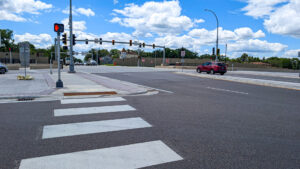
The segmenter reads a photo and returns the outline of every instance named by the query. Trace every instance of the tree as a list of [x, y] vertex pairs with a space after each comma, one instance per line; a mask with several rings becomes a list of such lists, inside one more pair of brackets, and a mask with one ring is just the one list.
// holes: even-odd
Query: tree
[[1, 37], [1, 41], [4, 46], [2, 47], [0, 47], [0, 51], [2, 52], [6, 52], [9, 51], [9, 48], [13, 48], [12, 49], [17, 46], [14, 45], [13, 35], [13, 31], [8, 29], [0, 29]]
[[107, 49], [100, 49], [102, 50], [98, 50], [98, 56], [101, 57], [109, 56], [110, 53], [109, 52]]
[[111, 49], [110, 52], [111, 57], [114, 58], [119, 58], [120, 56], [120, 51], [117, 49]]
[[240, 58], [242, 62], [246, 62], [247, 61], [248, 63], [248, 57], [249, 57], [247, 53], [243, 53]]

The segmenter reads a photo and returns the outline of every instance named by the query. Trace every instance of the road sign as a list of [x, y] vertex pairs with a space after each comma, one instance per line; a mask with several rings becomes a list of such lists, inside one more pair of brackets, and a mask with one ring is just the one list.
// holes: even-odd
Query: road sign
[[121, 52], [120, 59], [125, 59], [126, 57], [126, 52]]
[[185, 50], [182, 50], [181, 53], [181, 57], [185, 57]]
[[28, 65], [29, 67], [30, 59], [30, 50], [29, 46], [30, 47], [28, 42], [22, 42], [24, 43], [20, 43], [19, 46], [19, 56], [21, 64], [21, 66], [27, 67]]

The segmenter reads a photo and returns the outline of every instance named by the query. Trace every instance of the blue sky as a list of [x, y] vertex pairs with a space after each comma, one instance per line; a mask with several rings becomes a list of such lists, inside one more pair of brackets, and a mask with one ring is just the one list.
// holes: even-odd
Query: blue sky
[[[150, 44], [154, 43], [160, 45], [164, 45], [171, 48], [177, 48], [183, 46], [200, 54], [211, 53], [211, 48], [215, 46], [216, 30], [216, 20], [212, 14], [204, 11], [204, 9], [210, 9], [216, 12], [219, 18], [220, 24], [220, 43], [221, 53], [224, 53], [224, 49], [226, 42], [228, 45], [228, 55], [231, 57], [237, 57], [245, 52], [258, 57], [268, 57], [272, 56], [287, 57], [296, 57], [299, 50], [300, 26], [300, 12], [298, 12], [300, 7], [300, 0], [270, 0], [266, 1], [256, 0], [183, 0], [179, 1], [173, 0], [166, 1], [158, 0], [151, 1], [143, 0], [136, 0], [132, 1], [126, 0], [73, 0], [75, 33], [79, 39], [92, 39], [101, 37], [106, 40], [114, 40], [128, 41], [131, 39], [145, 42]], [[53, 39], [56, 35], [53, 31], [53, 22], [64, 23], [67, 28], [68, 9], [69, 0], [0, 0], [0, 29], [10, 29], [14, 31], [16, 42], [27, 40], [39, 47], [47, 47], [53, 43]], [[104, 45], [77, 43], [75, 47], [75, 51], [85, 51], [91, 48], [104, 48], [108, 49], [117, 48], [136, 48], [125, 46], [111, 46], [109, 43]], [[153, 49], [144, 49], [150, 51]]]

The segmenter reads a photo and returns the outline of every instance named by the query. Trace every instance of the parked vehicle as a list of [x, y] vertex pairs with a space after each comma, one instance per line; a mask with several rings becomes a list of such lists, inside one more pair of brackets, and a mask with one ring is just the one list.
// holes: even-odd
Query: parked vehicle
[[70, 65], [70, 57], [66, 57], [65, 60], [65, 65]]
[[94, 60], [90, 60], [88, 63], [88, 65], [93, 65], [91, 66], [97, 65], [97, 62]]
[[8, 72], [8, 68], [3, 64], [0, 62], [0, 74], [6, 74], [4, 73]]
[[219, 62], [205, 62], [207, 63], [203, 63], [203, 64], [198, 66], [197, 69], [196, 69], [198, 73], [205, 72], [208, 74], [213, 73], [213, 74], [217, 73], [221, 73], [219, 74], [224, 75], [227, 71], [227, 67], [225, 63]]

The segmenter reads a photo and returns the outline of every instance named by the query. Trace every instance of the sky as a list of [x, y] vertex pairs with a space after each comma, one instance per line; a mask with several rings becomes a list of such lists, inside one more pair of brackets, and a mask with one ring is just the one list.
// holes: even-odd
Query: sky
[[[183, 47], [187, 48], [192, 51], [202, 54], [211, 53], [212, 49], [216, 44], [216, 19], [212, 13], [205, 11], [205, 9], [209, 9], [215, 12], [219, 20], [219, 47], [223, 55], [225, 52], [225, 47], [227, 43], [227, 56], [234, 58], [239, 57], [243, 53], [262, 58], [275, 56], [282, 57], [297, 57], [300, 50], [300, 9], [300, 0], [179, 0], [78, 0], [73, 0], [73, 21], [74, 33], [78, 39], [90, 39], [101, 38], [104, 40], [128, 41], [130, 40], [165, 46], [173, 49]], [[46, 48], [53, 44], [56, 34], [53, 29], [54, 23], [61, 23], [65, 24], [65, 31], [68, 32], [69, 0], [0, 0], [0, 29], [10, 29], [14, 31], [14, 36], [15, 42], [28, 41], [40, 48]], [[87, 46], [84, 42], [78, 42], [73, 49], [78, 52], [87, 51], [92, 48], [99, 49], [136, 49], [136, 46], [122, 45], [112, 45], [108, 43], [101, 45], [90, 42]], [[152, 51], [152, 48], [145, 48], [146, 51]]]

